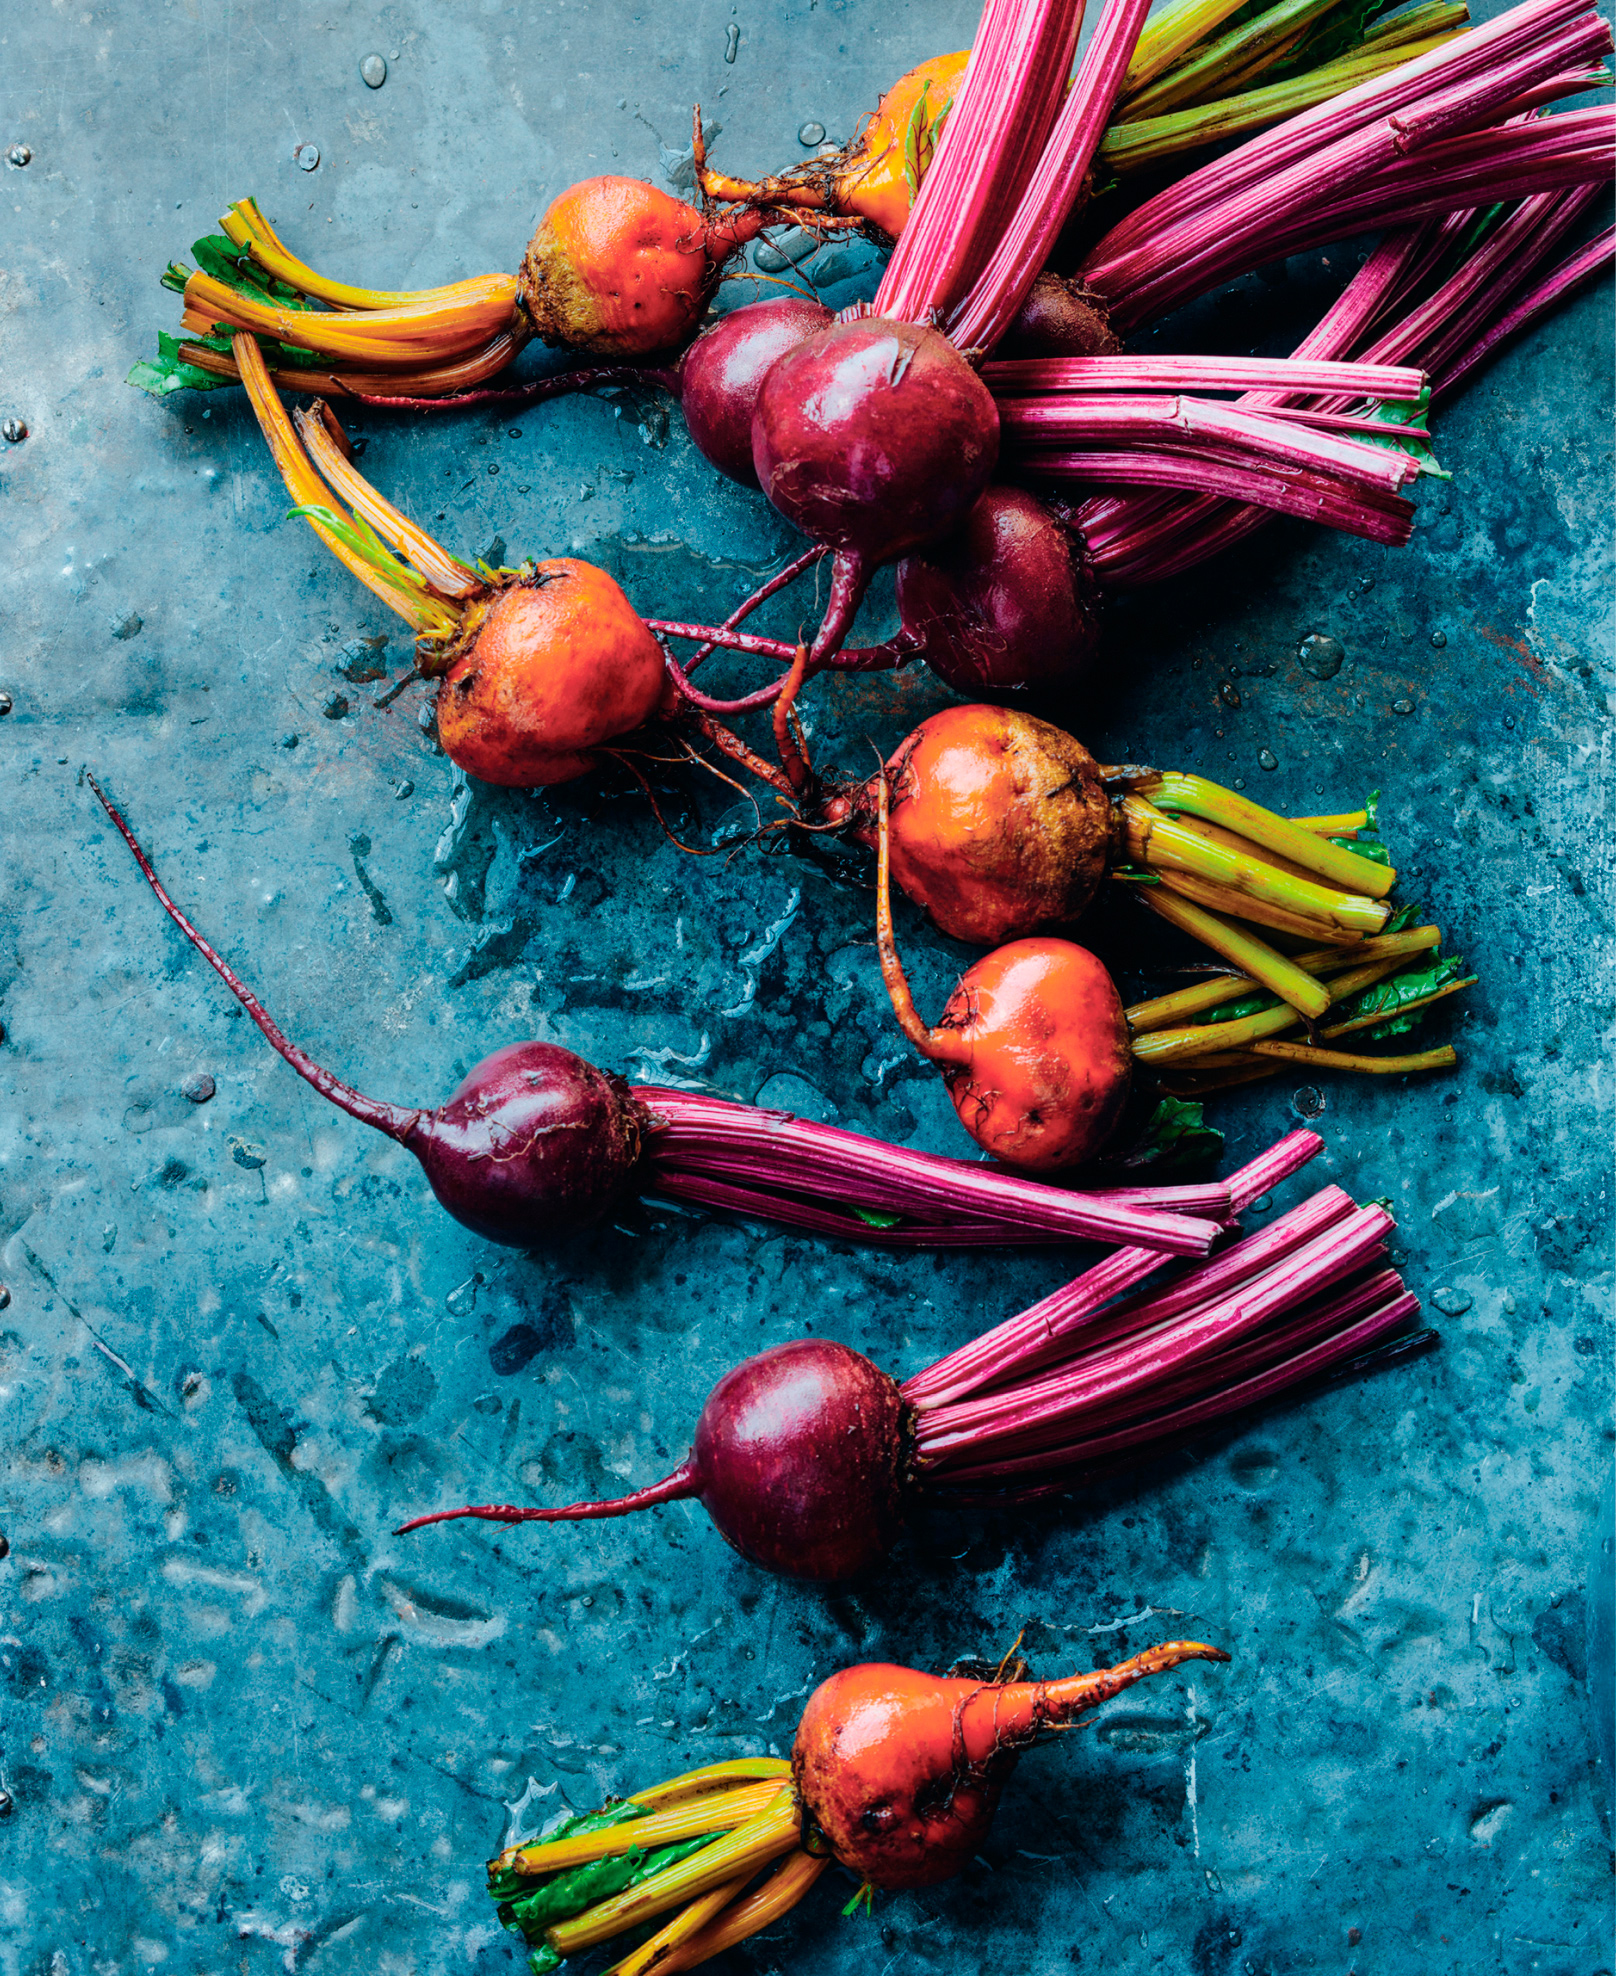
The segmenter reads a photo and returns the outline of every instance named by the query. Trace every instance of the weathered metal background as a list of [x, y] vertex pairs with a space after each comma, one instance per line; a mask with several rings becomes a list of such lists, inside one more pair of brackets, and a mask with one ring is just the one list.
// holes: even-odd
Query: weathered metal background
[[[1244, 555], [1113, 612], [1107, 684], [1062, 716], [1100, 750], [1200, 767], [1300, 811], [1377, 787], [1411, 881], [1483, 976], [1452, 1025], [1463, 1071], [1409, 1087], [1337, 1081], [1322, 1092], [1327, 1175], [1396, 1204], [1404, 1266], [1445, 1334], [1438, 1355], [1038, 1514], [923, 1525], [881, 1582], [830, 1595], [762, 1579], [688, 1505], [613, 1527], [389, 1535], [402, 1513], [469, 1496], [566, 1498], [651, 1479], [677, 1458], [708, 1384], [737, 1355], [812, 1327], [907, 1371], [1061, 1281], [1075, 1255], [891, 1258], [650, 1210], [539, 1258], [491, 1249], [444, 1219], [408, 1157], [325, 1108], [276, 1060], [161, 916], [78, 776], [90, 763], [124, 801], [168, 882], [304, 1045], [367, 1091], [434, 1101], [488, 1048], [536, 1033], [626, 1072], [667, 1071], [947, 1151], [965, 1147], [934, 1079], [903, 1050], [883, 1003], [863, 893], [757, 849], [695, 863], [667, 844], [632, 787], [606, 778], [534, 799], [464, 787], [418, 724], [421, 689], [374, 704], [409, 655], [392, 622], [295, 525], [240, 395], [139, 397], [121, 378], [178, 312], [156, 275], [249, 190], [298, 249], [354, 279], [406, 286], [514, 264], [538, 211], [577, 175], [675, 168], [698, 95], [737, 170], [795, 157], [805, 121], [841, 136], [896, 72], [971, 32], [973, 0], [718, 5], [625, 0], [12, 3], [0, 18], [0, 144], [33, 156], [0, 172], [0, 411], [31, 430], [0, 453], [3, 927], [0, 950], [1, 1521], [11, 1549], [0, 1569], [0, 1968], [9, 1976], [514, 1969], [479, 1873], [530, 1777], [553, 1807], [726, 1754], [784, 1748], [810, 1684], [849, 1658], [948, 1659], [1026, 1639], [1046, 1671], [1188, 1631], [1227, 1643], [1234, 1664], [1140, 1691], [1021, 1769], [984, 1858], [958, 1883], [843, 1922], [832, 1883], [737, 1969], [1520, 1973], [1609, 1969], [1609, 1850], [1584, 1644], [1598, 1495], [1608, 1471], [1610, 302], [1587, 296], [1498, 364], [1441, 422], [1451, 485], [1427, 487], [1414, 548], [1398, 555], [1281, 526]], [[584, 400], [509, 418], [368, 421], [367, 471], [459, 551], [581, 552], [617, 571], [642, 609], [719, 612], [790, 544], [762, 500], [715, 480], [662, 410]], [[852, 767], [946, 697], [921, 674], [811, 696], [817, 744]], [[1315, 309], [1352, 258], [1338, 252], [1208, 305], [1185, 335], [1244, 350]], [[1237, 1155], [1314, 1107], [1281, 1081], [1220, 1107]], [[925, 1006], [964, 960], [906, 913], [902, 930]], [[698, 778], [673, 807], [709, 843], [750, 815]], [[1347, 654], [1327, 681], [1298, 663], [1314, 632]]]

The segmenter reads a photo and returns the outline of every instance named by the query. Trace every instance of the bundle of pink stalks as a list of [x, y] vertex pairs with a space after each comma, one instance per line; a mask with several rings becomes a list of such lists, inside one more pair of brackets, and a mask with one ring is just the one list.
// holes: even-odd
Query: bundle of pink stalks
[[[1357, 357], [1366, 364], [1418, 363], [1428, 373], [1432, 404], [1450, 397], [1507, 344], [1612, 265], [1616, 255], [1616, 229], [1609, 228], [1550, 267], [1553, 256], [1603, 188], [1589, 184], [1522, 200], [1505, 218], [1469, 210], [1430, 218], [1386, 235], [1333, 306], [1294, 353], [1299, 362]], [[1274, 508], [1219, 500], [1117, 492], [1097, 495], [1063, 512], [1063, 519], [1082, 534], [1096, 579], [1106, 590], [1163, 581], [1235, 545], [1265, 524]], [[1352, 401], [1342, 396], [1312, 396], [1304, 403], [1261, 389], [1238, 401], [1258, 416], [1344, 418]], [[1066, 463], [1045, 455], [1036, 471], [1060, 479]], [[1405, 426], [1403, 436], [1418, 439], [1420, 430]], [[1086, 466], [1079, 465], [1073, 477], [1087, 478]]]
[[[1254, 1234], [1231, 1240], [1208, 1259], [1161, 1275], [1159, 1261], [1138, 1250], [1122, 1250], [1034, 1306], [911, 1378], [900, 1389], [913, 1411], [915, 1477], [925, 1489], [1036, 1496], [1069, 1486], [1146, 1448], [1179, 1443], [1211, 1424], [1381, 1349], [1421, 1308], [1385, 1258], [1393, 1217], [1379, 1205], [1360, 1207], [1332, 1184]], [[1229, 1179], [1236, 1216], [1308, 1162], [1322, 1147], [1316, 1134], [1296, 1131]], [[1434, 1332], [1397, 1340], [1398, 1357], [1434, 1343]]]
[[[1205, 1255], [1232, 1211], [1230, 1185], [1224, 1181], [1080, 1190], [1028, 1179], [992, 1165], [926, 1154], [831, 1126], [683, 1090], [635, 1085], [631, 1093], [651, 1114], [644, 1191], [684, 1203], [719, 1209], [876, 1246], [933, 1248], [1088, 1241], [1138, 1244], [1155, 1254]], [[902, 1221], [888, 1228], [859, 1216], [857, 1209]]]

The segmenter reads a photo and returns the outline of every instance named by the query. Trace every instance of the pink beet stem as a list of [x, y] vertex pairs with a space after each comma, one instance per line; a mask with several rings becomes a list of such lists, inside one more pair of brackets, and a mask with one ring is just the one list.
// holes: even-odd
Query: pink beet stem
[[[913, 1376], [902, 1388], [905, 1398], [917, 1406], [936, 1408], [1068, 1353], [1065, 1338], [1128, 1289], [1132, 1289], [1162, 1266], [1155, 1251], [1131, 1248], [1118, 1251], [1035, 1305]], [[1238, 1214], [1306, 1164], [1323, 1146], [1317, 1134], [1296, 1130], [1230, 1176], [1228, 1185], [1232, 1214]]]
[[1161, 236], [1181, 220], [1256, 185], [1267, 184], [1300, 160], [1316, 159], [1339, 139], [1428, 98], [1434, 90], [1487, 75], [1496, 64], [1534, 47], [1586, 14], [1586, 0], [1529, 0], [1491, 22], [1472, 29], [1420, 57], [1279, 124], [1173, 184], [1120, 221], [1086, 258], [1085, 271], [1112, 265], [1130, 251]]
[[1461, 386], [1498, 348], [1599, 273], [1608, 270], [1616, 253], [1616, 228], [1608, 228], [1553, 271], [1549, 277], [1518, 302], [1508, 314], [1438, 377], [1433, 393], [1441, 398]]
[[498, 1505], [469, 1506], [418, 1516], [397, 1527], [394, 1534], [401, 1535], [434, 1523], [469, 1518], [507, 1523], [591, 1520], [619, 1517], [668, 1501], [695, 1498], [700, 1492], [700, 1480], [688, 1459], [666, 1478], [621, 1498], [595, 1502], [583, 1502], [551, 1509]]
[[[1145, 1293], [1102, 1307], [1097, 1300], [1082, 1310], [1075, 1297], [1066, 1309], [1057, 1305], [1061, 1292], [977, 1343], [981, 1345], [1010, 1333], [994, 1350], [991, 1368], [979, 1356], [976, 1396], [966, 1399], [935, 1389], [922, 1396], [906, 1385], [904, 1394], [928, 1412], [928, 1432], [990, 1426], [1018, 1410], [1028, 1389], [1029, 1376], [1054, 1363], [1063, 1368], [1046, 1376], [1054, 1388], [1066, 1376], [1066, 1362], [1089, 1358], [1100, 1347], [1218, 1306], [1243, 1284], [1251, 1282], [1354, 1211], [1350, 1196], [1330, 1186], [1264, 1229]], [[1037, 1329], [1030, 1321], [1042, 1314], [1043, 1322]]]
[[107, 797], [95, 777], [86, 770], [86, 781], [128, 846], [152, 891], [188, 940], [218, 974], [278, 1054], [318, 1092], [349, 1115], [399, 1141], [405, 1141], [425, 1113], [419, 1108], [407, 1108], [368, 1098], [335, 1078], [286, 1037], [258, 1000], [169, 897], [125, 819]]
[[[983, 1448], [1012, 1440], [1021, 1446], [1033, 1438], [1058, 1438], [1072, 1416], [1171, 1373], [1181, 1365], [1266, 1324], [1286, 1308], [1319, 1293], [1378, 1253], [1393, 1219], [1380, 1207], [1357, 1209], [1259, 1277], [1213, 1305], [1129, 1339], [1091, 1360], [1084, 1358], [1014, 1392], [971, 1404], [972, 1425], [949, 1426], [966, 1410], [953, 1407], [922, 1416], [917, 1428], [917, 1450], [925, 1462], [976, 1459]], [[979, 1424], [984, 1411], [995, 1415], [990, 1430]]]
[[1342, 391], [1355, 399], [1415, 402], [1428, 380], [1422, 371], [1388, 362], [1350, 362], [1281, 358], [1232, 358], [1095, 356], [1063, 359], [1039, 359], [990, 362], [982, 367], [982, 379], [999, 398], [1094, 392], [1136, 393], [1275, 390], [1281, 393]]
[[1064, 1234], [1070, 1239], [1125, 1242], [1178, 1254], [1205, 1254], [1218, 1233], [1217, 1223], [1148, 1209], [1093, 1201], [1081, 1193], [972, 1163], [958, 1162], [867, 1139], [847, 1131], [694, 1094], [647, 1087], [634, 1094], [665, 1121], [653, 1132], [648, 1152], [662, 1188], [681, 1167], [698, 1163], [701, 1171], [805, 1196], [815, 1205], [879, 1206], [929, 1222], [971, 1212]]
[[1070, 70], [1082, 11], [1081, 0], [987, 0], [973, 43], [968, 66], [905, 225], [878, 288], [872, 312], [906, 321], [925, 322], [934, 311], [946, 310], [984, 267], [1006, 219], [1031, 177], [1057, 115]]
[[[724, 622], [723, 631], [732, 631], [766, 601], [820, 561], [829, 552], [825, 545], [816, 544], [764, 583], [731, 612]], [[684, 670], [690, 674], [709, 655], [719, 641], [715, 639], [704, 645], [684, 663]], [[663, 625], [671, 636], [705, 635]], [[787, 644], [785, 648], [789, 654], [794, 655], [795, 646]], [[659, 624], [653, 621], [652, 628], [657, 629]]]
[[950, 319], [947, 332], [958, 347], [992, 349], [1008, 330], [1044, 266], [1084, 186], [1093, 156], [1112, 114], [1118, 92], [1149, 9], [1150, 0], [1108, 0], [1042, 154], [985, 267]]
[[1420, 1310], [1419, 1300], [1405, 1291], [1361, 1320], [1295, 1355], [1179, 1409], [1112, 1432], [1054, 1446], [1036, 1454], [974, 1464], [927, 1480], [934, 1486], [962, 1485], [1085, 1465], [1126, 1449], [1183, 1436], [1187, 1431], [1257, 1404], [1357, 1354], [1388, 1334]]

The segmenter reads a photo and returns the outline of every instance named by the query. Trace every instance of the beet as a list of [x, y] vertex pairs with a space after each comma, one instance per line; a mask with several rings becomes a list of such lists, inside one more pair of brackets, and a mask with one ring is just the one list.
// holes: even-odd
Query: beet
[[736, 308], [705, 330], [686, 351], [677, 371], [677, 391], [691, 437], [702, 454], [726, 476], [753, 487], [759, 485], [752, 444], [752, 423], [763, 379], [776, 361], [806, 339], [829, 326], [833, 317], [822, 305], [805, 298], [789, 297]]
[[992, 352], [996, 359], [1084, 357], [1120, 353], [1123, 344], [1111, 329], [1103, 298], [1080, 282], [1046, 272], [1039, 275], [1006, 334]]
[[906, 556], [897, 568], [897, 600], [904, 630], [930, 668], [956, 691], [967, 696], [1038, 688], [1072, 690], [1087, 684], [1100, 647], [1099, 594], [1078, 538], [1031, 494], [1011, 486], [990, 486], [955, 532]]
[[801, 531], [837, 552], [830, 599], [811, 657], [818, 663], [841, 644], [876, 567], [946, 533], [964, 518], [985, 488], [998, 457], [999, 423], [996, 404], [978, 376], [940, 332], [911, 323], [869, 318], [831, 325], [780, 357], [763, 380], [753, 426], [753, 455], [759, 483], [774, 506]]

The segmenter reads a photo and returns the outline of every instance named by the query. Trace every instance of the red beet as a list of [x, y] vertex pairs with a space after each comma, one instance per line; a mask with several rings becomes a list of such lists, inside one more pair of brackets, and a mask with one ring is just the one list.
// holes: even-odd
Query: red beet
[[1123, 346], [1111, 329], [1103, 299], [1079, 282], [1047, 273], [1039, 274], [1007, 333], [992, 352], [997, 359], [1054, 358], [1116, 354]]
[[897, 569], [897, 601], [904, 628], [928, 665], [955, 691], [968, 696], [1040, 688], [1072, 689], [1084, 683], [1097, 655], [1100, 635], [1098, 591], [1077, 536], [1029, 493], [1010, 486], [990, 487], [955, 532], [906, 556]]
[[830, 311], [807, 298], [789, 297], [750, 305], [730, 311], [702, 333], [684, 354], [677, 371], [677, 391], [692, 440], [714, 466], [731, 478], [748, 485], [759, 485], [752, 448], [752, 426], [758, 395], [766, 374], [783, 355], [832, 322]]
[[998, 457], [999, 421], [996, 404], [978, 376], [940, 332], [911, 323], [870, 318], [833, 325], [799, 344], [776, 362], [763, 381], [753, 425], [753, 454], [759, 482], [770, 500], [796, 527], [837, 552], [830, 601], [810, 657], [817, 663], [840, 646], [876, 567], [945, 534], [965, 517], [985, 488]]

